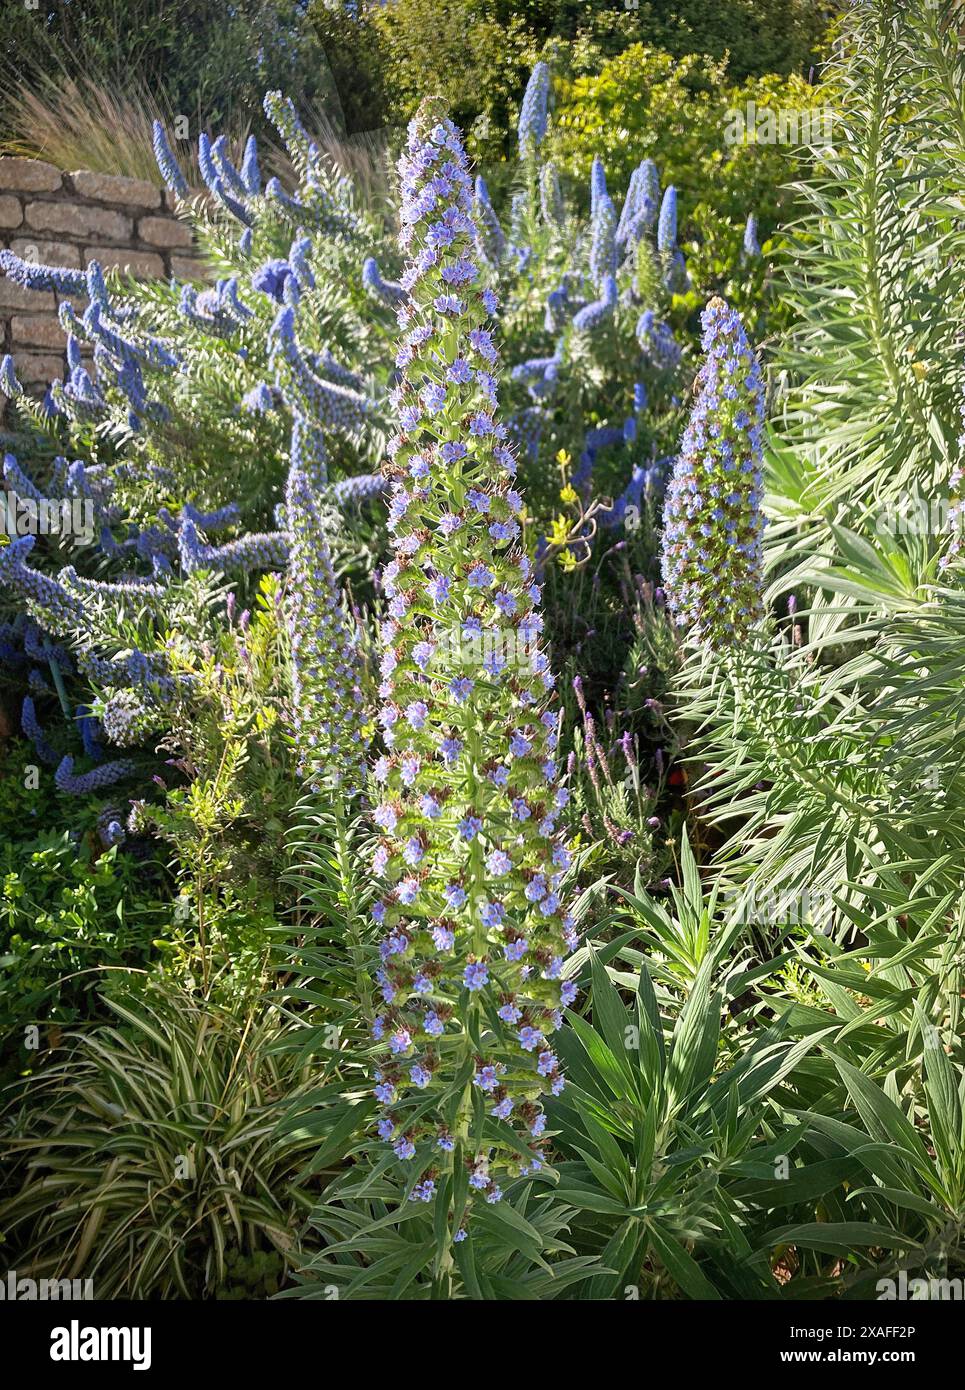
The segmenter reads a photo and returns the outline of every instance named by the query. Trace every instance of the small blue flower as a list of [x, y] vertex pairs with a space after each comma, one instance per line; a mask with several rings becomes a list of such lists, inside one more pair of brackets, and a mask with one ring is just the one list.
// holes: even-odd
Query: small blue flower
[[489, 977], [488, 968], [484, 962], [472, 962], [465, 967], [463, 974], [463, 984], [469, 991], [474, 992], [480, 990], [488, 983]]

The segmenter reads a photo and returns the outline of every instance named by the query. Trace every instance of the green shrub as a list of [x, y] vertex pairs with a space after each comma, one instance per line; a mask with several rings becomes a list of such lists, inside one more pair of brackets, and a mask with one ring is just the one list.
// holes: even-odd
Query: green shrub
[[718, 61], [726, 60], [733, 81], [769, 73], [806, 73], [822, 52], [829, 21], [837, 6], [809, 4], [807, 0], [742, 0], [726, 6], [711, 6], [703, 0], [641, 0], [633, 7], [594, 0], [529, 0], [523, 4], [498, 0], [449, 0], [441, 6], [428, 0], [397, 0], [392, 5], [370, 4], [349, 8], [316, 1], [308, 11], [329, 64], [348, 130], [373, 130], [385, 119], [404, 123], [425, 93], [438, 92], [446, 96], [454, 119], [466, 132], [474, 153], [510, 157], [519, 98], [532, 63], [539, 56], [550, 58], [555, 71], [577, 75], [597, 71], [602, 63], [639, 44], [664, 50], [674, 61], [694, 53]]
[[[156, 94], [161, 105], [190, 119], [193, 134], [212, 125], [261, 123], [261, 98], [265, 87], [284, 86], [300, 92], [304, 102], [321, 100], [331, 93], [331, 79], [312, 26], [305, 21], [299, 0], [238, 0], [229, 7], [199, 5], [193, 0], [74, 0], [69, 4], [45, 6], [39, 12], [19, 4], [5, 5], [0, 66], [0, 89], [12, 98], [20, 84], [32, 91], [62, 74], [85, 77], [122, 94], [146, 87]], [[6, 102], [0, 97], [0, 128], [7, 128]]]
[[788, 203], [778, 190], [795, 165], [787, 144], [726, 143], [729, 110], [743, 110], [752, 99], [758, 109], [812, 109], [825, 101], [821, 90], [796, 77], [784, 78], [774, 74], [735, 84], [724, 65], [693, 54], [678, 61], [664, 51], [638, 43], [604, 64], [596, 75], [562, 79], [556, 83], [555, 154], [562, 171], [586, 181], [593, 158], [599, 155], [616, 187], [623, 187], [642, 158], [653, 157], [665, 182], [673, 182], [686, 212], [701, 204], [710, 204], [723, 218], [742, 219], [750, 209], [757, 211], [765, 231]]
[[387, 56], [377, 20], [378, 10], [373, 13], [361, 6], [350, 9], [346, 6], [315, 3], [310, 8], [311, 21], [330, 70], [344, 128], [348, 134], [376, 131], [383, 127], [389, 119]]
[[[88, 1018], [98, 988], [129, 988], [131, 976], [118, 974], [118, 967], [148, 967], [156, 954], [154, 938], [171, 906], [160, 899], [163, 879], [155, 867], [101, 847], [91, 829], [66, 829], [51, 828], [67, 823], [65, 799], [57, 797], [45, 774], [40, 790], [26, 791], [19, 772], [33, 756], [28, 747], [16, 744], [9, 754], [0, 784], [0, 1052], [0, 1065], [26, 1069], [63, 1026]], [[24, 1032], [32, 1023], [41, 1030], [35, 1037]]]
[[713, 4], [703, 0], [640, 0], [608, 4], [593, 0], [588, 5], [565, 0], [550, 7], [558, 14], [554, 32], [593, 45], [605, 56], [615, 56], [635, 43], [664, 49], [676, 58], [698, 53], [717, 60], [728, 58], [730, 71], [735, 78], [774, 73], [806, 72], [822, 53], [828, 26], [839, 5], [814, 3], [810, 0], [732, 0], [727, 4]]
[[[816, 111], [828, 105], [829, 94], [797, 77], [772, 74], [735, 84], [724, 65], [696, 55], [677, 60], [666, 52], [637, 43], [606, 63], [596, 75], [565, 78], [557, 84], [554, 156], [564, 172], [586, 184], [593, 158], [599, 155], [615, 188], [623, 187], [636, 164], [646, 157], [654, 158], [664, 183], [676, 186], [682, 211], [681, 240], [686, 247], [690, 276], [703, 293], [721, 289], [743, 313], [760, 303], [761, 275], [776, 246], [767, 244], [794, 213], [794, 197], [787, 185], [800, 172], [801, 162], [792, 145], [754, 141], [729, 143], [726, 137], [734, 132], [734, 111], [745, 114], [751, 101], [759, 112]], [[757, 217], [759, 237], [765, 253], [754, 282], [741, 289], [729, 280], [734, 266], [740, 263], [744, 227], [751, 212]]]
[[454, 120], [468, 135], [474, 153], [500, 154], [506, 151], [508, 133], [515, 130], [518, 102], [538, 51], [522, 19], [510, 14], [501, 19], [490, 0], [454, 0], [441, 7], [432, 0], [399, 0], [376, 10], [373, 17], [385, 51], [390, 111], [396, 121], [407, 121], [426, 92], [444, 95]]

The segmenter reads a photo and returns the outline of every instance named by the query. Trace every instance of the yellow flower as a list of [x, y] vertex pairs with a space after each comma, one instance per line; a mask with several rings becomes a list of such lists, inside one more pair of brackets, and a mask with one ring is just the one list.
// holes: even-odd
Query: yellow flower
[[560, 499], [567, 505], [572, 504], [578, 501], [578, 494], [571, 484], [567, 483], [560, 491]]
[[564, 516], [560, 514], [551, 524], [550, 542], [555, 546], [564, 544], [568, 538], [570, 530], [569, 520]]

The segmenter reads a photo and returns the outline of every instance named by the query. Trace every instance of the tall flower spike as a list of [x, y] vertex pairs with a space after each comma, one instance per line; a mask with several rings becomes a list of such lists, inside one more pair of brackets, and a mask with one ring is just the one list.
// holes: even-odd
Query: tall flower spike
[[548, 117], [547, 112], [550, 87], [550, 71], [546, 62], [538, 62], [532, 70], [521, 105], [518, 127], [519, 156], [523, 161], [536, 154], [546, 135]]
[[382, 495], [386, 489], [386, 481], [382, 473], [351, 476], [336, 483], [331, 488], [331, 499], [341, 508], [353, 505], [359, 505]]
[[23, 260], [10, 250], [4, 249], [0, 251], [0, 268], [10, 280], [26, 289], [43, 291], [52, 289], [61, 294], [82, 296], [87, 294], [87, 279], [84, 271], [35, 263]]
[[565, 220], [565, 207], [556, 166], [550, 161], [540, 167], [539, 182], [541, 215], [545, 224], [551, 227], [561, 227]]
[[592, 224], [592, 236], [589, 261], [591, 279], [598, 291], [602, 293], [606, 278], [616, 274], [616, 250], [615, 237], [617, 222], [614, 206], [608, 195], [603, 194], [597, 202]]
[[656, 166], [652, 160], [646, 159], [632, 173], [616, 233], [617, 245], [625, 250], [635, 245], [646, 230], [651, 227], [656, 219], [660, 196], [660, 185]]
[[9, 398], [13, 399], [22, 394], [23, 388], [16, 375], [14, 359], [11, 354], [4, 354], [0, 362], [0, 391]]
[[641, 167], [639, 166], [632, 171], [623, 205], [621, 211], [616, 233], [616, 240], [619, 245], [625, 244], [630, 234], [630, 230], [636, 221], [642, 173]]
[[28, 499], [39, 504], [46, 500], [41, 492], [19, 465], [17, 460], [11, 453], [4, 454], [2, 470], [4, 479], [13, 493], [18, 497]]
[[327, 484], [328, 478], [327, 452], [322, 431], [316, 427], [313, 423], [296, 412], [293, 418], [289, 459], [291, 469], [306, 473], [315, 489], [322, 489]]
[[383, 280], [377, 261], [374, 257], [367, 257], [363, 264], [362, 271], [362, 281], [363, 285], [370, 296], [394, 307], [405, 299], [405, 294], [400, 285], [395, 282]]
[[607, 274], [600, 287], [600, 298], [587, 304], [573, 316], [573, 327], [583, 332], [591, 332], [612, 315], [616, 307], [618, 299], [618, 292], [615, 277]]
[[295, 338], [295, 309], [287, 304], [278, 312], [270, 334], [270, 360], [275, 369], [276, 383], [285, 394], [295, 410], [316, 422], [321, 428], [339, 432], [351, 432], [363, 423], [370, 408], [366, 396], [326, 380], [313, 373]]
[[285, 601], [292, 658], [292, 704], [299, 772], [317, 792], [337, 786], [349, 794], [362, 787], [365, 756], [365, 710], [360, 678], [361, 660], [356, 636], [343, 612], [321, 513], [321, 497], [306, 472], [292, 465], [286, 486], [286, 521], [289, 543], [288, 581]]
[[261, 178], [258, 160], [256, 136], [250, 135], [246, 143], [241, 169], [241, 178], [249, 195], [256, 196], [260, 194], [261, 188]]
[[387, 751], [373, 769], [383, 791], [373, 817], [382, 834], [372, 866], [384, 885], [373, 916], [384, 929], [379, 979], [384, 1005], [372, 1028], [381, 1049], [375, 1091], [384, 1108], [378, 1129], [411, 1171], [410, 1197], [428, 1201], [436, 1190], [449, 1192], [451, 1235], [459, 1240], [465, 1190], [498, 1202], [503, 1179], [539, 1169], [543, 1095], [565, 1084], [549, 1040], [576, 988], [562, 980], [564, 956], [577, 945], [574, 922], [563, 900], [562, 878], [571, 859], [556, 830], [567, 793], [557, 786], [557, 713], [549, 707], [554, 680], [540, 642], [539, 588], [520, 538], [522, 498], [512, 485], [517, 465], [497, 415], [493, 293], [477, 287], [471, 185], [459, 133], [437, 99], [424, 102], [410, 128], [402, 163], [402, 249], [408, 258], [409, 301], [398, 314], [408, 360], [396, 397], [400, 431], [390, 443], [387, 471], [394, 556], [382, 580], [388, 611], [382, 630], [381, 722]]
[[638, 207], [641, 212], [646, 212], [648, 216], [648, 225], [652, 225], [656, 217], [661, 194], [659, 173], [655, 162], [648, 157], [639, 165], [642, 177], [639, 195]]
[[248, 189], [239, 172], [232, 161], [228, 152], [228, 141], [226, 136], [223, 134], [216, 139], [211, 148], [211, 154], [217, 165], [220, 175], [226, 186], [234, 190], [237, 195], [243, 198], [248, 197]]
[[105, 763], [84, 774], [75, 774], [73, 770], [73, 757], [65, 756], [58, 765], [55, 774], [55, 783], [59, 791], [72, 795], [81, 796], [104, 788], [132, 775], [135, 769], [133, 763], [125, 759], [121, 759]]
[[662, 573], [672, 616], [699, 641], [726, 643], [740, 637], [762, 614], [762, 563], [761, 464], [765, 392], [760, 367], [736, 312], [718, 297], [711, 300], [702, 314], [704, 361], [696, 381], [696, 400], [675, 462], [664, 511]]
[[669, 256], [676, 250], [677, 227], [677, 198], [675, 186], [669, 185], [664, 193], [659, 216], [657, 234], [657, 246], [660, 253]]
[[37, 621], [56, 633], [67, 633], [84, 625], [84, 606], [57, 581], [27, 565], [25, 559], [34, 545], [34, 536], [26, 535], [0, 549], [0, 588], [8, 587], [18, 594]]
[[591, 216], [595, 216], [600, 199], [607, 196], [608, 192], [604, 165], [598, 156], [594, 156], [591, 167], [590, 184], [590, 200]]
[[158, 169], [168, 188], [180, 198], [187, 198], [189, 190], [181, 170], [170, 146], [162, 122], [154, 119], [152, 131], [153, 150]]
[[50, 743], [36, 716], [34, 701], [29, 695], [23, 699], [21, 718], [21, 727], [23, 732], [33, 743], [39, 758], [49, 766], [56, 766], [60, 761], [60, 756]]
[[240, 569], [246, 571], [255, 569], [282, 570], [286, 564], [288, 549], [286, 536], [279, 532], [249, 534], [216, 547], [201, 541], [195, 522], [184, 516], [180, 523], [178, 538], [180, 562], [186, 574], [199, 569], [224, 572]]
[[488, 187], [482, 176], [477, 176], [475, 183], [475, 198], [473, 211], [477, 229], [477, 247], [488, 263], [497, 267], [503, 258], [505, 248], [505, 235], [489, 196]]

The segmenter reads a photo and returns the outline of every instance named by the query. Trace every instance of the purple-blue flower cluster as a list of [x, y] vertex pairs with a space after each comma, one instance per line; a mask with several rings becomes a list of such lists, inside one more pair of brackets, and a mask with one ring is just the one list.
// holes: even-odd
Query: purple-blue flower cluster
[[187, 198], [189, 190], [177, 160], [171, 149], [162, 122], [154, 119], [152, 131], [153, 150], [158, 168], [166, 185], [181, 199]]
[[652, 309], [646, 309], [639, 317], [636, 328], [636, 336], [645, 360], [652, 369], [659, 372], [673, 372], [679, 365], [681, 358], [681, 350], [669, 324], [658, 318]]
[[178, 534], [178, 547], [181, 564], [186, 574], [200, 569], [220, 571], [264, 569], [280, 571], [284, 569], [288, 554], [287, 537], [282, 532], [262, 533], [251, 533], [218, 546], [213, 546], [202, 540], [195, 522], [183, 515]]
[[107, 762], [85, 773], [74, 773], [74, 759], [66, 755], [59, 764], [54, 775], [57, 788], [62, 792], [77, 796], [86, 795], [104, 788], [132, 775], [134, 771], [134, 764], [128, 760], [124, 759]]
[[361, 686], [361, 661], [357, 636], [343, 609], [321, 514], [321, 498], [309, 475], [292, 465], [286, 486], [286, 523], [290, 550], [285, 603], [291, 651], [292, 675], [292, 709], [299, 772], [316, 792], [337, 787], [349, 795], [362, 785], [366, 748], [364, 699]]
[[518, 144], [520, 160], [525, 160], [535, 155], [546, 136], [550, 85], [550, 71], [546, 62], [538, 62], [531, 72], [521, 105], [518, 126]]
[[725, 643], [740, 637], [762, 614], [762, 443], [765, 397], [761, 370], [737, 312], [718, 297], [709, 302], [702, 315], [704, 361], [696, 381], [696, 399], [673, 470], [665, 505], [661, 562], [664, 584], [674, 621], [697, 641]]
[[673, 185], [669, 185], [665, 190], [661, 204], [657, 229], [657, 248], [660, 253], [668, 257], [672, 255], [676, 249], [677, 239], [677, 197], [676, 190]]
[[377, 260], [370, 256], [364, 261], [362, 269], [362, 283], [368, 293], [374, 298], [392, 307], [402, 302], [405, 297], [405, 293], [400, 285], [395, 282], [385, 280], [381, 275]]
[[363, 424], [369, 412], [369, 403], [366, 397], [358, 392], [319, 376], [308, 363], [295, 337], [295, 309], [291, 304], [279, 309], [270, 333], [270, 358], [275, 371], [276, 383], [295, 412], [304, 416], [319, 428], [337, 432], [351, 432]]
[[[411, 124], [402, 164], [402, 245], [409, 299], [399, 312], [403, 376], [394, 394], [399, 430], [390, 443], [386, 470], [394, 557], [382, 577], [387, 610], [381, 633], [381, 725], [385, 750], [373, 767], [381, 793], [372, 815], [380, 833], [372, 868], [383, 887], [373, 913], [383, 931], [379, 985], [383, 1002], [372, 1031], [381, 1049], [374, 1091], [383, 1108], [378, 1132], [412, 1168], [411, 1196], [425, 1201], [445, 1174], [466, 1173], [470, 1192], [498, 1202], [505, 1178], [539, 1169], [545, 1120], [541, 1099], [565, 1084], [550, 1040], [576, 990], [563, 980], [564, 958], [578, 940], [562, 883], [571, 861], [558, 829], [567, 793], [557, 784], [557, 714], [551, 706], [554, 679], [541, 644], [540, 591], [522, 541], [515, 458], [497, 412], [494, 294], [479, 285], [472, 189], [461, 139], [440, 102], [429, 100]], [[462, 1206], [452, 1213], [451, 1235], [458, 1236]]]
[[56, 766], [60, 761], [60, 756], [50, 743], [37, 718], [34, 702], [30, 695], [23, 698], [21, 717], [21, 728], [26, 737], [32, 741], [38, 756], [42, 762], [49, 766]]
[[39, 623], [54, 632], [67, 633], [84, 625], [84, 610], [81, 602], [56, 580], [27, 565], [26, 558], [34, 546], [34, 536], [28, 535], [17, 539], [0, 549], [0, 586], [7, 586], [16, 593]]

